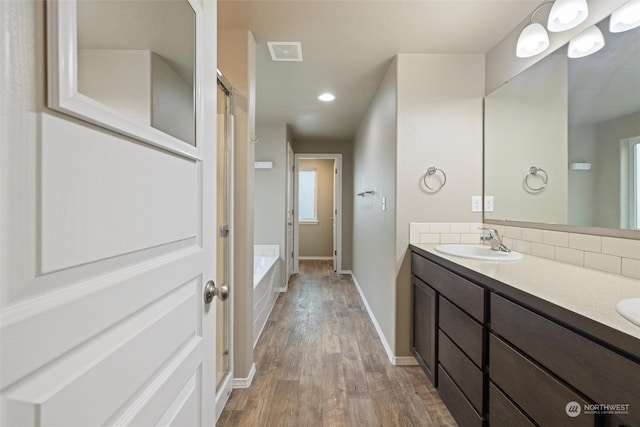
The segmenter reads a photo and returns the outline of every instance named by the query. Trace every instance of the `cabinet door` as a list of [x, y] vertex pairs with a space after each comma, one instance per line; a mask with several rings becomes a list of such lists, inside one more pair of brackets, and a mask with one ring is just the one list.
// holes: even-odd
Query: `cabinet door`
[[412, 343], [411, 341], [412, 352], [420, 364], [433, 385], [437, 387], [436, 362], [436, 334], [438, 326], [437, 323], [437, 295], [436, 291], [418, 279], [414, 277], [412, 279], [413, 296], [412, 301]]

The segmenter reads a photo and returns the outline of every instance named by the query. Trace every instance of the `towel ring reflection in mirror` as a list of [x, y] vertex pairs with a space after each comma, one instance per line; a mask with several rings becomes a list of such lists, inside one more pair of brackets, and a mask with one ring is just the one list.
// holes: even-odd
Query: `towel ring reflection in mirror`
[[[437, 192], [443, 188], [446, 183], [447, 179], [446, 173], [441, 169], [437, 168], [434, 166], [430, 166], [427, 170], [423, 177], [423, 182], [425, 186], [428, 190], [433, 193]], [[442, 177], [437, 186], [432, 187], [429, 183], [429, 177], [436, 175], [439, 171]]]
[[[543, 169], [532, 165], [529, 169], [528, 174], [526, 175], [523, 183], [525, 188], [528, 192], [535, 193], [542, 191], [546, 186], [548, 182], [548, 176], [547, 172]], [[535, 184], [535, 181], [528, 181], [533, 178], [538, 177], [542, 184]]]

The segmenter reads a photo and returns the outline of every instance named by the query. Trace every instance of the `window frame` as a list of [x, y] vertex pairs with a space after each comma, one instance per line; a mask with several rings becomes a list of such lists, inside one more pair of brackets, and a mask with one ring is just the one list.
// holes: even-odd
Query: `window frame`
[[629, 185], [629, 223], [630, 229], [636, 230], [640, 230], [640, 136], [626, 139], [628, 153], [629, 165], [628, 173]]

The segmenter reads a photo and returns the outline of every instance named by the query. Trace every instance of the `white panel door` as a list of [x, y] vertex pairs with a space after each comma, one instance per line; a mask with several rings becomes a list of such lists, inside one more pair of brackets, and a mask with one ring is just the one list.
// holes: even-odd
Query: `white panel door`
[[[185, 426], [215, 425], [215, 305], [203, 302], [203, 286], [215, 276], [216, 120], [201, 120], [215, 115], [215, 25], [197, 31], [198, 48], [209, 52], [198, 65], [203, 76], [198, 93], [196, 147], [182, 153], [159, 148], [52, 111], [45, 106], [45, 2], [0, 2], [0, 24], [5, 42], [0, 47], [2, 58], [12, 58], [1, 63], [0, 216], [0, 426], [180, 425]], [[216, 22], [215, 1], [198, 2], [205, 19]]]

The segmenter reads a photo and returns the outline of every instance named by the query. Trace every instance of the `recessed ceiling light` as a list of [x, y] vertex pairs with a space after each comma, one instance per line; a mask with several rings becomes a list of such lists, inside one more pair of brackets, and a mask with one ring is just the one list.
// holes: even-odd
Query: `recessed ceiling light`
[[335, 100], [335, 95], [331, 94], [332, 93], [325, 92], [318, 96], [318, 99], [321, 101], [326, 102], [330, 102], [334, 100]]

